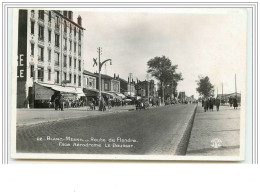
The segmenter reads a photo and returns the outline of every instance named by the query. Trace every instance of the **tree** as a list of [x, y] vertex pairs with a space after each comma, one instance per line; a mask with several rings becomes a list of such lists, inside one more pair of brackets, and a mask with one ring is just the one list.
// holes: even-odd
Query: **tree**
[[182, 75], [181, 73], [176, 73], [176, 71], [178, 67], [178, 65], [172, 65], [171, 60], [168, 58], [164, 56], [160, 57], [156, 57], [152, 59], [151, 59], [147, 62], [148, 70], [147, 72], [151, 74], [154, 77], [159, 80], [161, 86], [162, 92], [162, 99], [164, 102], [164, 90], [165, 86], [168, 87], [170, 86], [175, 89], [173, 90], [176, 91], [177, 83], [181, 80], [183, 80]]
[[198, 86], [196, 89], [200, 95], [205, 97], [206, 98], [210, 96], [212, 92], [212, 90], [214, 87], [210, 82], [209, 78], [208, 76], [204, 77], [203, 76], [199, 76], [199, 80], [196, 81]]

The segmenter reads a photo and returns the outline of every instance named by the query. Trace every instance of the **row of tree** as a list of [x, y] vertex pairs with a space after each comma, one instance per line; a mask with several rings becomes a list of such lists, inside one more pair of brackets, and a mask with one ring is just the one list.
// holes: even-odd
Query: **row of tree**
[[[177, 95], [177, 86], [179, 81], [183, 80], [182, 73], [177, 73], [178, 65], [172, 65], [172, 61], [168, 58], [164, 56], [160, 57], [155, 57], [151, 59], [147, 62], [148, 70], [147, 72], [149, 73], [159, 81], [160, 86], [159, 93], [160, 96], [161, 94], [163, 102], [165, 99], [165, 89], [176, 97]], [[212, 94], [214, 87], [211, 83], [208, 76], [199, 76], [199, 79], [196, 81], [198, 86], [196, 89], [200, 96], [205, 97], [210, 97]]]

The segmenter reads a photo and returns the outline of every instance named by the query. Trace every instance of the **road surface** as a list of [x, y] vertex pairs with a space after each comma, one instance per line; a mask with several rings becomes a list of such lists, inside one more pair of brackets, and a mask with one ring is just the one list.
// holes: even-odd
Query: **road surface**
[[141, 155], [146, 154], [169, 155], [173, 155], [183, 135], [183, 129], [185, 129], [196, 106], [197, 105], [177, 105], [152, 108], [145, 110], [132, 111], [120, 113], [113, 113], [104, 115], [82, 118], [65, 120], [41, 124], [17, 127], [17, 138], [16, 147], [18, 153], [44, 153], [67, 154], [118, 154]]

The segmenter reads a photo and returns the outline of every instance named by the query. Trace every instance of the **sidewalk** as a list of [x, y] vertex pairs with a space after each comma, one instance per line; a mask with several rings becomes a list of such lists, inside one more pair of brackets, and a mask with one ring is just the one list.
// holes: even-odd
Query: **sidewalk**
[[74, 108], [64, 109], [64, 111], [55, 111], [54, 108], [50, 109], [17, 109], [17, 121], [16, 125], [19, 126], [30, 125], [48, 122], [58, 121], [67, 119], [88, 117], [107, 114], [113, 113], [124, 112], [135, 109], [135, 105], [129, 105], [127, 106], [123, 106], [111, 108], [109, 111], [107, 110], [103, 112], [101, 111], [94, 111], [90, 110], [88, 106], [86, 107]]
[[203, 107], [199, 103], [197, 110], [194, 121], [189, 143], [188, 148], [186, 155], [193, 156], [239, 156], [240, 148], [240, 108], [234, 111], [233, 107], [221, 106], [218, 113], [215, 106], [213, 112], [204, 112]]

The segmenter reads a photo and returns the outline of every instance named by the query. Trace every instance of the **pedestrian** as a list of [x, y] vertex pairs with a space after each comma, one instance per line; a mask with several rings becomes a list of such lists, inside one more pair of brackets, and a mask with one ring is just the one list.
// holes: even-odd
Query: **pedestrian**
[[237, 109], [238, 105], [237, 100], [237, 98], [234, 98], [233, 101], [233, 105], [234, 109]]
[[96, 102], [94, 98], [92, 98], [92, 103], [93, 105], [92, 110], [95, 110]]
[[213, 111], [214, 103], [213, 98], [210, 98], [209, 101], [209, 107], [210, 111], [214, 112]]
[[216, 107], [217, 111], [219, 111], [220, 101], [220, 99], [218, 97], [216, 100]]
[[64, 111], [64, 97], [61, 95], [60, 94], [59, 101], [61, 111]]
[[202, 98], [202, 107], [204, 107], [204, 100]]
[[208, 100], [209, 99], [205, 98], [204, 103], [204, 111], [205, 113], [208, 109]]

